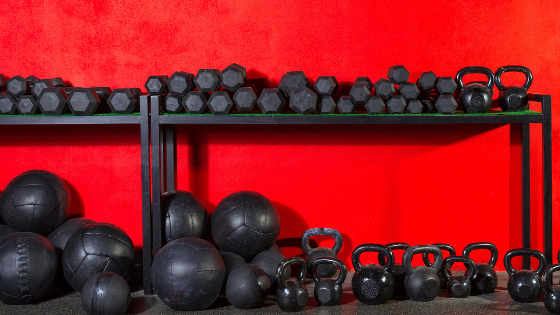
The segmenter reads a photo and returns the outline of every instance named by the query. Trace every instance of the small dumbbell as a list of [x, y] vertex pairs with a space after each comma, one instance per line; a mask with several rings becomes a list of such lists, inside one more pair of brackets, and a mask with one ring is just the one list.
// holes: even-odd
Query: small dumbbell
[[300, 114], [308, 114], [316, 110], [317, 102], [317, 94], [310, 89], [306, 86], [302, 86], [292, 91], [289, 101], [289, 107], [296, 112]]
[[220, 72], [219, 78], [221, 86], [225, 89], [230, 91], [234, 91], [241, 87], [244, 83], [247, 78], [246, 69], [240, 65], [233, 63], [235, 64], [230, 65]]
[[304, 73], [303, 71], [290, 71], [283, 75], [279, 83], [278, 88], [283, 92], [285, 97], [290, 97], [292, 92], [296, 89], [304, 86], [309, 87], [310, 81]]
[[125, 114], [129, 114], [133, 112], [138, 104], [138, 96], [129, 88], [119, 88], [112, 91], [107, 101], [107, 103], [113, 113]]
[[62, 88], [58, 87], [48, 88], [43, 89], [38, 99], [38, 105], [41, 111], [45, 115], [55, 115], [57, 116], [62, 114], [66, 111], [67, 107], [67, 95]]
[[274, 88], [267, 88], [263, 89], [257, 101], [257, 105], [258, 105], [263, 114], [280, 114], [282, 111], [286, 103], [286, 99], [280, 89]]
[[24, 78], [18, 75], [15, 76], [6, 81], [6, 92], [10, 95], [15, 98], [18, 98], [24, 95], [30, 94], [30, 83]]
[[190, 91], [194, 89], [194, 85], [193, 80], [195, 80], [194, 75], [190, 73], [184, 72], [176, 72], [171, 75], [167, 81], [167, 85], [169, 93], [178, 96], [183, 97], [187, 95]]
[[205, 93], [198, 91], [189, 91], [183, 99], [183, 106], [188, 113], [195, 114], [203, 114], [207, 107], [207, 97]]
[[68, 99], [68, 105], [72, 113], [77, 116], [89, 116], [94, 114], [99, 106], [101, 101], [96, 91], [91, 88], [74, 88], [71, 94]]
[[217, 91], [213, 92], [208, 100], [208, 106], [214, 115], [226, 115], [230, 113], [233, 107], [233, 102], [229, 94], [225, 91]]
[[207, 93], [216, 91], [220, 89], [220, 71], [216, 69], [200, 69], [197, 73], [194, 79], [194, 83], [199, 91]]
[[233, 96], [233, 100], [238, 111], [246, 111], [244, 112], [252, 111], [255, 105], [258, 98], [256, 90], [253, 86], [247, 86], [245, 87], [241, 87], [236, 90]]
[[317, 107], [320, 114], [332, 114], [337, 105], [331, 95], [336, 92], [339, 86], [338, 82], [334, 76], [319, 76], [313, 86], [318, 95]]
[[167, 76], [157, 75], [155, 76], [149, 76], [144, 86], [149, 95], [162, 95], [167, 93], [168, 92], [167, 81]]
[[16, 112], [17, 106], [16, 108], [17, 101], [16, 99], [5, 92], [0, 92], [0, 115], [12, 115], [16, 113]]
[[33, 115], [37, 113], [38, 103], [34, 96], [30, 95], [22, 95], [17, 101], [16, 106], [19, 113], [23, 115]]

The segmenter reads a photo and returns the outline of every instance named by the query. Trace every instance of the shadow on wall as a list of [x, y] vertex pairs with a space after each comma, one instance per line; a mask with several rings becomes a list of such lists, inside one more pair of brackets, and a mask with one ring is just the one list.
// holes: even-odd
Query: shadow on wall
[[70, 208], [69, 219], [79, 217], [83, 217], [85, 214], [85, 208], [83, 200], [79, 192], [74, 185], [71, 184], [68, 180], [64, 179], [65, 183], [66, 182], [70, 192], [71, 203]]

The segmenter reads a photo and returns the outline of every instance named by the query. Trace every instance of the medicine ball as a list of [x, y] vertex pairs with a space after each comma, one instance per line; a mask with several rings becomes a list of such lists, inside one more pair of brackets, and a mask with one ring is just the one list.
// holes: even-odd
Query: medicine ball
[[126, 281], [120, 276], [111, 272], [103, 272], [94, 275], [86, 282], [81, 293], [81, 299], [82, 305], [86, 313], [90, 315], [95, 315], [99, 314], [108, 315], [121, 315], [125, 313], [131, 302], [131, 298], [130, 289]]
[[[271, 292], [275, 294], [277, 287], [277, 282], [276, 278], [278, 265], [287, 258], [283, 254], [276, 251], [272, 249], [266, 250], [260, 253], [252, 259], [251, 264], [255, 265], [259, 267], [268, 275], [271, 285]], [[291, 269], [289, 265], [283, 270], [286, 275], [291, 275]]]
[[232, 194], [224, 198], [216, 207], [212, 216], [211, 225], [212, 235], [215, 242], [223, 251], [236, 253], [242, 256], [246, 259], [250, 259], [259, 253], [272, 247], [277, 239], [280, 231], [280, 217], [278, 211], [269, 199], [259, 193], [247, 191], [240, 191]]
[[268, 277], [264, 270], [257, 266], [252, 264], [243, 264], [233, 269], [228, 278], [226, 286], [226, 298], [234, 307], [244, 309], [256, 308], [262, 306], [269, 293], [270, 287], [270, 282]]
[[17, 230], [9, 226], [5, 225], [0, 225], [0, 239], [10, 234], [18, 232]]
[[19, 231], [26, 232], [33, 232], [41, 235], [46, 236], [64, 222], [65, 222], [68, 216], [71, 201], [70, 192], [65, 181], [55, 174], [47, 171], [35, 170], [20, 174], [9, 182], [0, 198], [0, 213], [5, 223]]
[[163, 212], [165, 216], [165, 232], [166, 242], [185, 237], [195, 237], [205, 239], [210, 235], [210, 216], [203, 202], [193, 194], [189, 192], [175, 190], [162, 195], [162, 201], [161, 201]]
[[192, 237], [188, 237], [172, 241], [163, 247], [156, 255], [152, 264], [152, 282], [155, 292], [164, 303], [174, 309], [184, 311], [202, 310], [210, 306], [218, 296], [225, 276], [225, 266], [216, 248], [207, 241]]
[[82, 227], [75, 232], [69, 239], [63, 251], [62, 260], [63, 270], [64, 276], [67, 281], [76, 291], [81, 292], [86, 281], [95, 274], [106, 271], [113, 272], [122, 276], [123, 278], [128, 279], [135, 261], [135, 257], [133, 244], [130, 238], [123, 230], [116, 226], [108, 223], [94, 223]]
[[226, 272], [225, 275], [224, 281], [222, 286], [221, 293], [225, 293], [225, 289], [227, 281], [229, 274], [234, 268], [238, 266], [246, 263], [245, 259], [239, 255], [234, 253], [229, 252], [225, 252], [219, 251], [219, 253], [224, 263]]
[[75, 218], [69, 220], [65, 222], [47, 236], [47, 238], [51, 243], [54, 247], [58, 254], [61, 255], [67, 242], [74, 232], [84, 226], [89, 224], [96, 223], [95, 221], [90, 219], [84, 218]]
[[45, 237], [34, 233], [26, 232], [17, 232], [4, 237], [0, 240], [0, 300], [7, 304], [26, 304], [36, 302], [48, 293], [55, 278], [57, 267], [57, 258], [55, 249]]

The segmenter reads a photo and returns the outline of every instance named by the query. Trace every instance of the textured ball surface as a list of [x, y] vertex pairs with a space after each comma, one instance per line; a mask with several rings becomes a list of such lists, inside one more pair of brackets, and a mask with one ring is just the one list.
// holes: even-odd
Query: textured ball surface
[[57, 256], [54, 248], [46, 238], [38, 234], [27, 232], [17, 232], [4, 237], [0, 241], [0, 300], [7, 304], [26, 304], [36, 302], [48, 293], [55, 278], [57, 267]]
[[53, 173], [46, 171], [34, 170], [20, 174], [9, 182], [5, 190], [0, 197], [0, 213], [5, 223], [21, 232], [31, 232], [46, 236], [63, 223], [68, 217], [71, 199], [69, 190], [67, 185], [60, 177]]
[[[284, 255], [272, 249], [266, 250], [254, 257], [251, 263], [263, 269], [268, 276], [271, 284], [271, 290], [274, 292], [276, 288], [277, 284], [276, 276], [277, 272], [277, 268], [280, 263], [287, 258]], [[286, 275], [291, 275], [291, 269], [289, 265], [283, 270]]]
[[0, 239], [10, 234], [18, 232], [17, 230], [9, 226], [5, 225], [0, 225]]
[[268, 276], [262, 268], [252, 264], [243, 264], [233, 269], [229, 275], [226, 286], [226, 295], [227, 299], [234, 307], [244, 309], [256, 308], [263, 305], [265, 300], [269, 293], [270, 287], [270, 282]]
[[247, 259], [254, 257], [259, 253], [272, 247], [277, 239], [280, 231], [280, 217], [276, 208], [269, 199], [259, 193], [247, 191], [243, 191], [234, 193], [224, 198], [216, 207], [212, 216], [212, 235], [215, 242], [223, 251], [236, 253]]
[[167, 242], [184, 237], [195, 237], [205, 239], [210, 235], [210, 216], [203, 202], [192, 193], [184, 191], [172, 191], [162, 195], [162, 206], [165, 216], [165, 236]]
[[72, 235], [74, 233], [82, 227], [96, 222], [93, 220], [85, 218], [75, 218], [69, 220], [65, 222], [47, 236], [47, 238], [52, 244], [59, 255], [62, 255], [65, 246], [69, 239]]
[[124, 314], [130, 305], [131, 299], [130, 289], [126, 281], [120, 276], [111, 272], [104, 272], [93, 275], [84, 285], [81, 295], [81, 299], [82, 305], [86, 313], [90, 315], [96, 315], [100, 314], [107, 315], [120, 315]]
[[76, 291], [81, 292], [84, 285], [89, 278], [98, 273], [106, 271], [111, 272], [121, 275], [123, 278], [128, 279], [135, 261], [135, 257], [133, 244], [129, 236], [121, 229], [114, 225], [106, 223], [94, 223], [85, 226], [77, 230], [69, 239], [64, 249], [62, 257], [63, 272], [66, 280]]
[[225, 265], [216, 248], [208, 242], [198, 238], [188, 237], [172, 241], [163, 247], [156, 255], [152, 264], [152, 282], [155, 292], [164, 303], [173, 309], [185, 311], [192, 310], [201, 310], [210, 306], [218, 296], [225, 276]]

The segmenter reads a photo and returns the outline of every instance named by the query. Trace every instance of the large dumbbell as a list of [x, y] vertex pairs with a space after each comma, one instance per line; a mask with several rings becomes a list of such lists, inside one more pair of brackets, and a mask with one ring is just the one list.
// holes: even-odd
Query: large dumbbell
[[127, 88], [119, 88], [112, 91], [107, 101], [107, 103], [113, 113], [124, 114], [130, 114], [135, 110], [138, 105], [138, 97], [131, 89]]
[[24, 95], [30, 94], [31, 89], [30, 88], [30, 83], [24, 78], [21, 76], [17, 75], [13, 77], [6, 81], [6, 92], [10, 95], [15, 98], [18, 98]]
[[38, 105], [41, 111], [45, 115], [60, 115], [64, 113], [67, 109], [67, 100], [68, 96], [61, 87], [55, 87], [53, 88], [47, 88], [43, 89], [38, 99]]
[[258, 99], [256, 89], [252, 86], [248, 86], [244, 87], [241, 87], [236, 90], [232, 98], [236, 107], [237, 111], [252, 111]]
[[290, 96], [289, 103], [289, 107], [297, 113], [300, 114], [308, 114], [316, 110], [317, 104], [317, 94], [310, 89], [306, 86], [303, 86], [293, 90]]
[[101, 101], [96, 91], [91, 88], [74, 88], [72, 94], [67, 100], [69, 108], [74, 115], [79, 116], [88, 116], [94, 114], [101, 103]]
[[247, 78], [246, 69], [240, 65], [233, 63], [235, 64], [230, 65], [220, 72], [219, 78], [221, 86], [225, 89], [230, 91], [234, 91], [241, 87], [244, 83]]
[[282, 111], [286, 103], [286, 100], [283, 94], [279, 89], [275, 88], [266, 88], [268, 89], [263, 89], [257, 101], [257, 105], [258, 105], [263, 114], [280, 114]]

